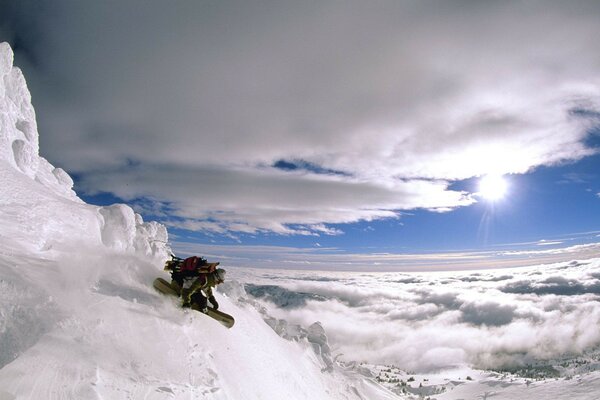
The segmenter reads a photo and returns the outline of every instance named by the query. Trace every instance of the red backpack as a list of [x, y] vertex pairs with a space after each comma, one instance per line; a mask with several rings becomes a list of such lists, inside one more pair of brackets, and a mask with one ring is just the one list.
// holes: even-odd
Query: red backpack
[[219, 262], [213, 263], [208, 263], [206, 259], [201, 257], [193, 256], [185, 259], [183, 261], [179, 266], [179, 270], [184, 273], [189, 272], [205, 273], [204, 274], [215, 272], [216, 268], [220, 263]]

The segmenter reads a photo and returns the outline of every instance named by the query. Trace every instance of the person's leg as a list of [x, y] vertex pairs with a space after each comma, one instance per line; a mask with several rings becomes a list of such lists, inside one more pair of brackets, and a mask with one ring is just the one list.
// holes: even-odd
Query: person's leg
[[174, 280], [172, 280], [172, 281], [170, 284], [171, 288], [173, 288], [177, 293], [177, 295], [181, 295], [181, 292], [182, 288], [178, 281]]
[[171, 278], [172, 276], [171, 287], [178, 293], [176, 294], [181, 295], [181, 291], [183, 287], [183, 277], [180, 275], [182, 274], [172, 273]]
[[193, 304], [197, 304], [199, 309], [203, 310], [207, 308], [207, 298], [199, 291], [198, 291], [191, 296], [191, 303]]

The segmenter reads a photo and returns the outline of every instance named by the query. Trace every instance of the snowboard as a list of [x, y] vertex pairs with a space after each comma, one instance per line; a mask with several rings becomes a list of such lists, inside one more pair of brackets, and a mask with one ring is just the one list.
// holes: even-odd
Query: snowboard
[[[230, 315], [215, 309], [211, 307], [207, 307], [208, 311], [207, 311], [206, 315], [216, 320], [228, 328], [231, 328], [235, 322], [234, 318]], [[160, 292], [168, 295], [179, 296], [179, 294], [176, 290], [171, 287], [170, 283], [165, 280], [161, 278], [156, 278], [153, 283], [154, 288]], [[192, 304], [191, 308], [197, 311], [201, 312], [197, 304]]]

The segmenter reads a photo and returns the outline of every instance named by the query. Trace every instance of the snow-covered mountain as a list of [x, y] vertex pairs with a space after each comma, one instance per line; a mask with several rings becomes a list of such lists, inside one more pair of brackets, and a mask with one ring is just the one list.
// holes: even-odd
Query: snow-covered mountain
[[[161, 296], [151, 287], [155, 276], [165, 276], [162, 266], [169, 253], [166, 227], [154, 222], [146, 222], [127, 205], [100, 207], [84, 203], [72, 190], [73, 182], [67, 173], [39, 156], [39, 142], [35, 114], [23, 74], [13, 64], [13, 54], [9, 45], [3, 42], [0, 46], [0, 399], [191, 399], [200, 398], [229, 399], [270, 399], [391, 398], [392, 394], [380, 386], [353, 373], [331, 368], [330, 355], [321, 353], [328, 341], [315, 324], [312, 335], [292, 342], [281, 338], [263, 320], [263, 316], [251, 303], [217, 294], [221, 308], [237, 317], [234, 329], [228, 330], [216, 322], [193, 311], [180, 309], [176, 299]], [[242, 293], [244, 288], [234, 281], [229, 283], [230, 292]]]

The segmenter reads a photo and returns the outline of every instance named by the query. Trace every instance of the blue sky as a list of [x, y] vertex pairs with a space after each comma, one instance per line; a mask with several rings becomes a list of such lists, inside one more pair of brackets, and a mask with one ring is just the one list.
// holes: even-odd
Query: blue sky
[[[600, 194], [600, 87], [598, 45], [600, 5], [592, 0], [568, 5], [558, 1], [499, 4], [467, 4], [463, 2], [339, 2], [276, 4], [249, 2], [144, 1], [114, 4], [26, 0], [0, 6], [0, 40], [9, 42], [15, 51], [15, 63], [24, 70], [37, 113], [41, 154], [74, 176], [76, 190], [85, 200], [99, 205], [119, 201], [133, 205], [146, 219], [156, 219], [168, 225], [175, 251], [206, 254], [240, 264], [282, 263], [315, 255], [356, 255], [356, 262], [378, 263], [382, 260], [365, 261], [364, 255], [401, 254], [395, 265], [405, 265], [405, 256], [428, 254], [497, 254], [512, 249], [544, 249], [540, 256], [550, 256], [548, 250], [598, 242]], [[503, 176], [508, 186], [506, 194], [493, 202], [478, 193], [482, 176]]]

